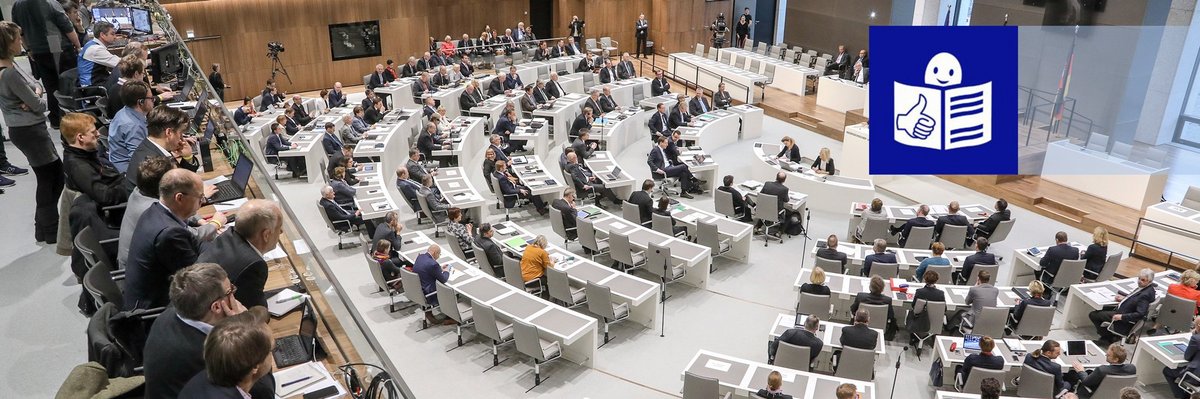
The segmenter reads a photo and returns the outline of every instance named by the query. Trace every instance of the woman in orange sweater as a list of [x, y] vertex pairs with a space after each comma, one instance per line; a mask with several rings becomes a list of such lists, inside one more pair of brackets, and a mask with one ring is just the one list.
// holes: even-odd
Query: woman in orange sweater
[[553, 260], [549, 257], [548, 253], [545, 249], [547, 242], [546, 238], [542, 235], [538, 235], [524, 250], [521, 261], [521, 268], [523, 281], [527, 283], [540, 278], [544, 275], [546, 268], [552, 268], [554, 264]]

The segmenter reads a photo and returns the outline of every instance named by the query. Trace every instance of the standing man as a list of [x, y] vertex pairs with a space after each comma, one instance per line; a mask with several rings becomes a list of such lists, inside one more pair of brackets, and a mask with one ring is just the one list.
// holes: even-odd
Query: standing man
[[737, 40], [736, 47], [744, 47], [746, 39], [750, 32], [751, 26], [753, 22], [753, 18], [748, 7], [743, 9], [743, 14], [739, 16], [739, 18], [735, 26], [736, 40]]
[[[25, 47], [28, 51], [33, 76], [41, 80], [44, 89], [54, 90], [59, 87], [59, 72], [48, 38], [47, 25], [53, 24], [61, 34], [65, 35], [73, 47], [71, 51], [77, 54], [81, 49], [81, 43], [72, 23], [58, 1], [34, 0], [17, 0], [11, 8], [12, 21], [22, 28], [21, 32]], [[47, 97], [47, 105], [51, 127], [58, 130], [62, 114], [57, 99], [51, 95]]]
[[583, 40], [583, 30], [586, 24], [577, 15], [572, 17], [572, 20], [569, 24], [569, 32], [573, 39], [575, 44], [580, 44]]
[[636, 34], [636, 53], [638, 57], [643, 57], [645, 53], [648, 34], [648, 29], [649, 25], [644, 14], [640, 14], [639, 18], [635, 24]]
[[224, 82], [220, 70], [220, 64], [214, 63], [211, 66], [211, 72], [208, 78], [211, 86], [216, 92], [219, 99], [224, 103], [224, 89], [228, 87]]

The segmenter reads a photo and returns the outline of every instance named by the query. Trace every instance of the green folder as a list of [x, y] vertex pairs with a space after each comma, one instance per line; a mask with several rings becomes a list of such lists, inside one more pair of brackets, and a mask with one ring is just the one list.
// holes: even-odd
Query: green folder
[[527, 244], [524, 238], [520, 237], [514, 237], [504, 241], [505, 245], [509, 246], [511, 248], [516, 249], [520, 249]]

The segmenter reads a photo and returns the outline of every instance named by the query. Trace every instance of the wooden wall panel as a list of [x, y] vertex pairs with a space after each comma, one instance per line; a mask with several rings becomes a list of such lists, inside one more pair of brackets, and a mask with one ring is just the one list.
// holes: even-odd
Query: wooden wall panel
[[[784, 35], [784, 41], [790, 45], [799, 45], [806, 49], [812, 48], [824, 53], [836, 54], [838, 45], [846, 45], [848, 53], [855, 54], [860, 49], [868, 48], [868, 28], [872, 25], [888, 25], [891, 13], [891, 0], [867, 0], [851, 2], [834, 2], [823, 0], [790, 0], [787, 6]], [[871, 11], [875, 12], [877, 17], [873, 20], [869, 16]]]

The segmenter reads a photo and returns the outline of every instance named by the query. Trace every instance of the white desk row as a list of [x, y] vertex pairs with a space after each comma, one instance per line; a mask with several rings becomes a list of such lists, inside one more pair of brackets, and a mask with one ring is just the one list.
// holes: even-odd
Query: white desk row
[[[1105, 306], [1114, 306], [1118, 304], [1114, 297], [1120, 292], [1130, 293], [1137, 287], [1137, 277], [1118, 280], [1083, 284], [1074, 284], [1070, 287], [1062, 313], [1066, 318], [1066, 326], [1073, 327], [1092, 326], [1088, 316], [1091, 311], [1100, 309]], [[1178, 282], [1169, 276], [1179, 273], [1172, 271], [1163, 271], [1155, 274], [1154, 283], [1156, 291], [1155, 299], [1165, 297], [1168, 285]]]
[[737, 142], [740, 137], [732, 133], [739, 131], [740, 115], [730, 111], [724, 110], [712, 110], [708, 113], [694, 116], [691, 123], [686, 126], [680, 126], [678, 129], [683, 140], [694, 142], [698, 145], [705, 148], [714, 149]]
[[[841, 333], [842, 329], [851, 326], [848, 324], [839, 323], [826, 320], [819, 320], [820, 325], [816, 335], [820, 338], [823, 344], [822, 349], [822, 353], [831, 353], [842, 348], [840, 341]], [[797, 323], [796, 314], [779, 313], [768, 333], [768, 342], [773, 342], [789, 329], [794, 328], [802, 328], [803, 320]], [[884, 338], [884, 331], [881, 329], [871, 328], [878, 334], [875, 352], [877, 356], [886, 356], [886, 346]]]
[[860, 394], [859, 399], [872, 399], [877, 397], [875, 382], [844, 379], [827, 375], [788, 369], [704, 350], [700, 350], [689, 362], [684, 370], [701, 376], [718, 380], [723, 391], [728, 392], [747, 393], [751, 396], [760, 389], [766, 386], [768, 375], [773, 371], [778, 371], [783, 377], [781, 389], [796, 398], [808, 399], [829, 398], [842, 383], [854, 384]]
[[1047, 144], [1041, 173], [1042, 179], [1130, 208], [1140, 210], [1159, 202], [1166, 184], [1170, 169], [1151, 167], [1114, 156], [1105, 152], [1090, 150], [1064, 139]]
[[[835, 299], [843, 302], [844, 308], [848, 308], [849, 304], [853, 302], [857, 294], [869, 292], [870, 277], [865, 277], [826, 272], [826, 285]], [[885, 290], [883, 294], [891, 297], [893, 308], [905, 306], [911, 302], [914, 291], [924, 285], [917, 283], [912, 283], [899, 279], [885, 279]], [[970, 286], [948, 285], [939, 284], [935, 286], [944, 292], [947, 310], [951, 311], [958, 307], [969, 307], [965, 302]], [[1015, 306], [1020, 297], [1008, 286], [996, 286], [999, 291], [997, 299], [997, 307], [1009, 308]], [[800, 287], [811, 280], [811, 269], [802, 269], [798, 275], [793, 287], [797, 292], [797, 304], [800, 296]], [[889, 291], [890, 287], [900, 284], [908, 284], [908, 292]], [[898, 308], [895, 315], [899, 321], [904, 319], [904, 315]]]
[[689, 53], [673, 53], [669, 55], [667, 71], [682, 79], [692, 81], [711, 92], [717, 89], [719, 84], [725, 81], [736, 83], [726, 85], [726, 89], [734, 99], [752, 104], [756, 102], [755, 85], [767, 82], [768, 78], [763, 75], [738, 68]]
[[1147, 221], [1140, 224], [1137, 233], [1137, 240], [1152, 245], [1192, 258], [1193, 260], [1200, 259], [1200, 210], [1188, 208], [1178, 204], [1165, 202], [1161, 202], [1145, 208], [1144, 216]]
[[549, 107], [532, 111], [532, 115], [535, 117], [547, 118], [550, 122], [551, 130], [555, 142], [566, 142], [569, 130], [573, 123], [575, 118], [581, 113], [580, 106], [589, 97], [580, 93], [569, 93], [553, 101]]
[[875, 197], [875, 187], [871, 180], [832, 175], [817, 175], [810, 170], [810, 165], [805, 165], [779, 161], [776, 156], [782, 147], [777, 144], [755, 142], [754, 152], [759, 161], [751, 163], [754, 171], [754, 175], [767, 179], [773, 179], [776, 173], [785, 169], [780, 165], [787, 164], [791, 170], [786, 172], [788, 176], [784, 184], [791, 189], [809, 195], [809, 207], [824, 211], [838, 212], [847, 208], [849, 204], [861, 199]]
[[[883, 211], [890, 223], [896, 227], [903, 225], [906, 221], [916, 216], [919, 205], [905, 206], [884, 205]], [[961, 205], [958, 214], [967, 218], [972, 226], [985, 219], [990, 215], [990, 208], [980, 204]], [[862, 213], [871, 207], [869, 203], [851, 202], [849, 209], [849, 218], [846, 237], [853, 237], [858, 225], [862, 219]], [[938, 217], [950, 214], [947, 205], [928, 205], [930, 212], [926, 219], [936, 221]], [[889, 243], [895, 243], [898, 235], [888, 239]]]
[[[1037, 255], [1030, 254], [1028, 248], [1018, 248], [1014, 249], [1013, 261], [1013, 267], [1008, 269], [1009, 273], [1008, 277], [1002, 278], [997, 281], [1004, 281], [1016, 285], [1020, 285], [1027, 284], [1031, 281], [1037, 278], [1041, 270], [1040, 260], [1044, 257], [1049, 246], [1039, 246]], [[1081, 252], [1086, 250], [1086, 246], [1078, 242], [1070, 242], [1069, 245]]]
[[753, 238], [753, 226], [736, 220], [691, 206], [681, 203], [670, 206], [669, 211], [673, 219], [688, 228], [689, 232], [693, 236], [697, 234], [698, 222], [716, 224], [719, 240], [730, 240], [730, 249], [726, 256], [745, 262], [750, 260], [750, 245]]
[[869, 89], [869, 85], [858, 84], [852, 81], [840, 79], [833, 75], [823, 76], [819, 79], [819, 90], [817, 94], [817, 105], [842, 113], [853, 110], [866, 108]]
[[[592, 170], [594, 176], [604, 181], [605, 187], [611, 189], [619, 199], [627, 199], [634, 189], [640, 189], [641, 181], [635, 181], [631, 174], [625, 169], [621, 167], [621, 173], [613, 178], [607, 178], [620, 166], [610, 151], [596, 151], [591, 158], [583, 160], [587, 167]], [[574, 187], [574, 182], [570, 176], [563, 176], [564, 181], [570, 181], [571, 186]]]
[[1137, 367], [1138, 373], [1137, 379], [1140, 384], [1147, 385], [1162, 383], [1175, 383], [1171, 381], [1166, 381], [1161, 371], [1164, 367], [1175, 368], [1182, 366], [1186, 363], [1184, 355], [1192, 333], [1184, 331], [1184, 333], [1156, 336], [1144, 336], [1140, 337], [1133, 355], [1132, 363]]
[[[822, 71], [802, 66], [789, 61], [756, 53], [739, 48], [731, 47], [719, 48], [719, 62], [724, 62], [752, 72], [767, 75], [772, 75], [770, 86], [798, 95], [807, 95], [806, 82], [808, 77], [819, 77]], [[758, 69], [752, 68], [752, 61], [758, 61]], [[768, 64], [774, 68], [773, 73], [768, 73]]]
[[[910, 249], [894, 247], [890, 247], [886, 250], [895, 255], [902, 275], [909, 269], [915, 270], [924, 259], [932, 257], [932, 251], [928, 249]], [[865, 257], [874, 253], [873, 245], [858, 244], [843, 242], [838, 242], [837, 251], [846, 255], [849, 264], [863, 264]], [[960, 270], [966, 258], [976, 252], [972, 251], [945, 251], [942, 256], [948, 259], [953, 269]], [[817, 241], [810, 252], [815, 255], [817, 251], [825, 246], [824, 241]], [[950, 281], [948, 276], [941, 276], [940, 281]], [[912, 275], [911, 271], [907, 274]]]
[[[361, 183], [356, 187], [355, 204], [361, 212], [361, 219], [366, 220], [379, 219], [384, 217], [387, 212], [398, 211], [398, 202], [394, 200], [400, 195], [394, 184], [394, 179], [387, 177], [394, 176], [394, 171], [385, 171], [381, 163], [361, 163], [362, 169], [356, 175]], [[309, 175], [315, 174], [310, 170]]]
[[469, 179], [463, 167], [451, 167], [447, 168], [439, 168], [435, 183], [450, 207], [460, 208], [472, 221], [483, 221], [483, 209], [490, 203], [485, 200], [481, 193]]
[[712, 258], [711, 251], [708, 247], [699, 245], [686, 240], [663, 234], [646, 227], [641, 226], [639, 222], [631, 222], [597, 207], [590, 205], [579, 207], [590, 214], [589, 218], [597, 232], [597, 237], [606, 237], [615, 233], [627, 235], [633, 250], [640, 251], [646, 251], [650, 242], [670, 248], [673, 265], [685, 267], [687, 275], [681, 280], [690, 285], [700, 288], [706, 288]]

